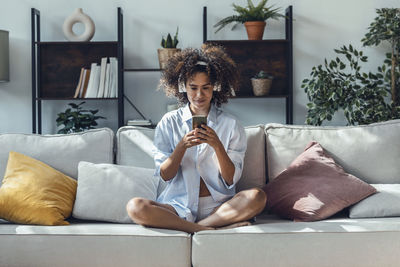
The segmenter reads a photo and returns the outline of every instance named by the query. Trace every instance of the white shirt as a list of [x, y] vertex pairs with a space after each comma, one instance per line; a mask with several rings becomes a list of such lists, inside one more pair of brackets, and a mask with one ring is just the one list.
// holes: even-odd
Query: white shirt
[[[227, 185], [219, 171], [219, 164], [214, 149], [206, 143], [191, 147], [186, 150], [177, 173], [175, 177], [168, 181], [165, 189], [157, 198], [157, 202], [168, 204], [174, 207], [180, 217], [192, 222], [196, 221], [198, 210], [200, 179], [202, 177], [214, 201], [221, 203], [225, 202], [235, 195], [235, 186], [242, 175], [244, 157], [247, 146], [246, 136], [243, 128], [234, 117], [217, 108], [213, 103], [211, 106], [207, 119], [207, 125], [215, 131], [223, 145], [235, 167], [233, 180], [233, 184]], [[154, 141], [154, 157], [156, 169], [155, 175], [161, 178], [160, 173], [160, 166], [172, 153], [185, 134], [192, 130], [192, 116], [188, 103], [186, 106], [174, 111], [166, 113], [156, 127]]]

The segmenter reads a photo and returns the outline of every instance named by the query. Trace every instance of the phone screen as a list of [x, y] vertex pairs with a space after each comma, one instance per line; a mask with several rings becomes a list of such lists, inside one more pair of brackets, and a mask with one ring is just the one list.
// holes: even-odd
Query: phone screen
[[199, 128], [201, 128], [201, 124], [203, 124], [207, 125], [207, 116], [203, 115], [193, 115], [192, 118], [192, 129]]

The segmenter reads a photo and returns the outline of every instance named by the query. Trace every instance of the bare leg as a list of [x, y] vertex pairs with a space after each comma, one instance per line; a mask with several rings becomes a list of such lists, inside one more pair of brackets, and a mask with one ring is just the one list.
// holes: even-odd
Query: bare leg
[[[266, 202], [267, 197], [263, 190], [256, 188], [251, 188], [253, 189], [244, 190], [238, 193], [231, 199], [220, 206], [209, 216], [198, 222], [198, 224], [205, 226], [214, 227], [219, 227], [228, 225], [244, 221], [250, 219], [259, 213], [264, 209]], [[239, 223], [232, 226], [243, 226]]]
[[133, 198], [128, 202], [126, 207], [129, 217], [136, 223], [145, 226], [185, 231], [185, 232], [192, 233], [197, 232], [203, 230], [211, 230], [215, 228], [207, 226], [200, 225], [195, 223], [189, 222], [179, 217], [175, 210], [172, 206], [166, 204], [162, 204], [157, 202], [142, 198]]

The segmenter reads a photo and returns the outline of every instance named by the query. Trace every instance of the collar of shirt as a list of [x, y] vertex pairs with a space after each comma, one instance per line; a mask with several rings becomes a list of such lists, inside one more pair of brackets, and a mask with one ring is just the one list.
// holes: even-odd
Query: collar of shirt
[[[217, 109], [215, 105], [216, 104], [211, 103], [211, 105], [209, 113], [207, 117], [207, 121], [216, 124], [217, 120]], [[189, 103], [188, 102], [184, 108], [183, 107], [182, 114], [182, 121], [185, 122], [192, 119], [192, 114], [189, 105]]]

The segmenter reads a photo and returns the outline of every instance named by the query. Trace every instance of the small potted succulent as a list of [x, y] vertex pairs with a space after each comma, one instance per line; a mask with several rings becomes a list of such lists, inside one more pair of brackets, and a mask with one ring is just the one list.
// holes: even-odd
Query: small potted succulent
[[233, 4], [234, 10], [239, 14], [226, 17], [215, 24], [214, 26], [219, 28], [214, 32], [216, 33], [227, 25], [231, 23], [236, 22], [236, 24], [232, 27], [232, 31], [240, 23], [245, 25], [249, 40], [262, 40], [263, 35], [266, 24], [266, 20], [271, 19], [278, 19], [285, 16], [279, 13], [280, 8], [273, 8], [273, 6], [266, 7], [268, 0], [262, 0], [259, 4], [255, 6], [251, 0], [247, 0], [247, 7], [243, 7]]
[[271, 87], [272, 82], [274, 77], [271, 74], [264, 71], [259, 71], [251, 80], [253, 88], [253, 92], [255, 96], [261, 96], [268, 95]]
[[161, 43], [162, 48], [158, 48], [158, 55], [160, 67], [160, 69], [164, 69], [169, 58], [173, 56], [173, 55], [178, 52], [182, 50], [177, 48], [176, 48], [179, 41], [178, 40], [178, 26], [176, 32], [176, 33], [173, 39], [170, 34], [169, 32], [166, 39], [165, 39], [163, 35]]
[[64, 128], [61, 129], [56, 133], [61, 134], [66, 134], [75, 132], [79, 132], [90, 129], [94, 129], [94, 126], [98, 125], [96, 121], [98, 119], [107, 119], [104, 117], [95, 115], [99, 110], [90, 110], [82, 109], [81, 105], [82, 105], [86, 102], [82, 102], [79, 104], [71, 103], [67, 104], [72, 108], [67, 108], [64, 112], [58, 113], [56, 121], [57, 122], [57, 126], [64, 125]]

